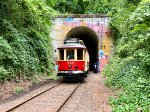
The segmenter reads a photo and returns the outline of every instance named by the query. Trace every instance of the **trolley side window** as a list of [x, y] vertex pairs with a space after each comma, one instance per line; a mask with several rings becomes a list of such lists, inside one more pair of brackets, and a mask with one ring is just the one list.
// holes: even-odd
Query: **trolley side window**
[[74, 49], [68, 49], [66, 50], [67, 54], [66, 52], [67, 56], [67, 60], [75, 59], [74, 58]]
[[83, 49], [77, 49], [77, 60], [83, 60]]
[[64, 50], [59, 50], [59, 60], [64, 60]]

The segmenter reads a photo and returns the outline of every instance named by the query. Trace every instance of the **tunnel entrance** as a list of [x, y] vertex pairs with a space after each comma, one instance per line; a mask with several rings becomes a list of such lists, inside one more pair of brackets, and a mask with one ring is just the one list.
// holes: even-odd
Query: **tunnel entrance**
[[79, 38], [81, 41], [82, 39], [85, 45], [88, 50], [90, 59], [90, 70], [91, 70], [94, 68], [92, 67], [95, 62], [97, 62], [98, 56], [99, 40], [97, 34], [90, 28], [83, 26], [78, 26], [80, 27], [76, 27], [69, 31], [68, 34], [67, 34], [65, 39], [70, 38]]

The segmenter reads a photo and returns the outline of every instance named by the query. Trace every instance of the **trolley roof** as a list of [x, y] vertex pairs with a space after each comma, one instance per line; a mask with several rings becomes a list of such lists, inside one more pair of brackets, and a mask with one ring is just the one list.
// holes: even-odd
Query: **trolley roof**
[[58, 48], [59, 49], [69, 49], [73, 48], [76, 49], [74, 48], [81, 49], [86, 49], [86, 47], [85, 46], [78, 43], [69, 43], [65, 44], [63, 46]]

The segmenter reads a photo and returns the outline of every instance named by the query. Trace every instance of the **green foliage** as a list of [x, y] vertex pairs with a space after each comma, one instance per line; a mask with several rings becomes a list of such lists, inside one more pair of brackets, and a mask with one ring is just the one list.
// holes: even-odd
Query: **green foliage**
[[66, 13], [77, 14], [84, 14], [86, 11], [86, 9], [89, 4], [91, 0], [47, 0], [48, 5], [51, 6], [56, 10], [62, 13]]
[[108, 0], [91, 0], [88, 6], [87, 7], [86, 13], [91, 14], [96, 14], [97, 13], [102, 14], [106, 14], [110, 9], [109, 5], [110, 5]]
[[23, 92], [23, 88], [19, 87], [16, 87], [14, 90], [15, 95], [16, 94], [20, 94], [19, 93]]
[[11, 65], [13, 63], [13, 59], [16, 58], [14, 54], [13, 53], [12, 49], [8, 42], [2, 37], [0, 37], [0, 78], [1, 80], [8, 79], [10, 74], [8, 68], [6, 68], [7, 65]]
[[35, 0], [37, 1], [31, 0], [2, 0], [0, 3], [1, 8], [0, 13], [1, 16], [0, 21], [0, 70], [1, 68], [0, 76], [0, 80], [7, 80], [11, 79], [13, 80], [23, 75], [23, 77], [31, 77], [35, 75], [36, 74], [47, 74], [53, 71], [52, 51], [51, 39], [49, 36], [49, 30], [51, 23], [50, 24], [50, 19], [53, 15], [53, 9], [48, 6], [47, 5], [45, 1], [41, 0]]
[[2, 65], [0, 68], [0, 78], [1, 80], [9, 78], [9, 73]]
[[[145, 0], [139, 1], [136, 5], [132, 4], [136, 1], [119, 1], [117, 0], [116, 3], [112, 4], [111, 11], [110, 9], [109, 13], [112, 17], [111, 25], [115, 32], [113, 32], [117, 34], [115, 38], [116, 47], [115, 48], [115, 52], [113, 57], [110, 61], [110, 63], [107, 67], [103, 73], [104, 74], [106, 74], [109, 78], [106, 83], [108, 85], [114, 87], [123, 89], [123, 93], [119, 95], [118, 99], [114, 98], [110, 98], [110, 102], [113, 107], [113, 111], [116, 112], [134, 112], [138, 111], [149, 112], [150, 98], [150, 64], [150, 12], [150, 0]], [[122, 4], [121, 6], [115, 4]]]

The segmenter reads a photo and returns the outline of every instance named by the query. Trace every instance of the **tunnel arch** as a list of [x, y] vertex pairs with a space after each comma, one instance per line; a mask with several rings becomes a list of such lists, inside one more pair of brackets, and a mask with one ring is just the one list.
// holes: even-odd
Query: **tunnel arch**
[[95, 31], [90, 28], [83, 26], [78, 26], [80, 27], [76, 27], [70, 30], [67, 34], [65, 38], [65, 39], [70, 38], [78, 38], [82, 40], [83, 40], [83, 41], [85, 45], [88, 50], [90, 59], [90, 69], [91, 71], [93, 67], [91, 66], [96, 62], [97, 62], [98, 57], [99, 43], [99, 39]]

